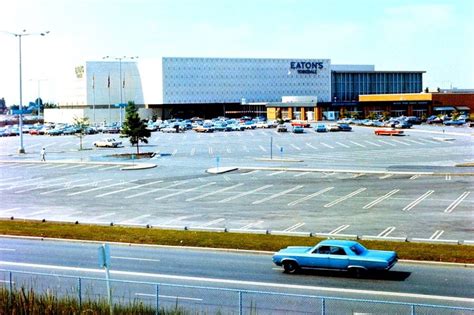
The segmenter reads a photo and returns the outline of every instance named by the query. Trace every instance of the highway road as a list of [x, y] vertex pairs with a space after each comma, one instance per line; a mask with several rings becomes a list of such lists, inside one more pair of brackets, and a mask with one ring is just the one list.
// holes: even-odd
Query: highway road
[[[474, 307], [474, 269], [468, 267], [400, 262], [390, 272], [371, 274], [359, 279], [351, 276], [344, 272], [322, 271], [305, 271], [296, 275], [283, 274], [281, 269], [272, 264], [270, 253], [259, 253], [204, 249], [111, 244], [111, 277], [115, 279], [145, 281], [156, 283], [212, 287], [337, 297], [445, 305]], [[98, 243], [25, 239], [21, 238], [0, 238], [0, 269], [37, 272], [42, 273], [104, 278], [104, 271], [98, 267]], [[201, 300], [212, 294], [215, 300], [225, 300], [230, 293], [223, 290], [213, 291], [170, 287], [159, 292], [164, 296], [173, 297], [186, 301]], [[152, 285], [121, 285], [115, 289], [115, 296], [124, 295], [152, 299], [156, 288]], [[50, 286], [59, 290], [69, 288], [78, 281], [69, 281], [57, 277], [35, 276], [27, 281], [43, 288]], [[104, 285], [88, 281], [90, 289], [97, 290], [96, 294], [105, 294]], [[0, 274], [2, 283], [8, 280], [8, 274], [4, 272]], [[17, 285], [21, 283], [19, 274], [14, 274]]]

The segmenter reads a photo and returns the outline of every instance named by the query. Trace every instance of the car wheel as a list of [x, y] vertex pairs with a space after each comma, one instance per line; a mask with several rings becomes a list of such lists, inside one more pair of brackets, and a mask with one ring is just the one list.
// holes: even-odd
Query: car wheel
[[299, 268], [298, 264], [296, 262], [292, 261], [285, 261], [283, 264], [284, 272], [287, 273], [291, 274], [297, 272]]
[[349, 271], [354, 277], [359, 278], [363, 277], [365, 274], [366, 270], [365, 270], [361, 268], [351, 268]]

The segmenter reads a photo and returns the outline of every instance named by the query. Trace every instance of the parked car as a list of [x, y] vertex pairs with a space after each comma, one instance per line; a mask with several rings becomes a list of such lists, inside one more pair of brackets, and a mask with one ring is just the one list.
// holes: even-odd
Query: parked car
[[404, 134], [404, 131], [398, 129], [384, 128], [380, 128], [374, 130], [375, 135], [381, 135], [396, 136], [400, 136]]
[[352, 127], [350, 126], [346, 123], [339, 123], [338, 126], [341, 132], [342, 131], [352, 131]]
[[118, 141], [113, 138], [107, 138], [97, 141], [96, 141], [92, 144], [96, 147], [113, 147], [115, 148], [121, 145], [123, 143], [120, 141]]
[[458, 120], [454, 120], [444, 121], [444, 125], [449, 126], [460, 126], [465, 124], [467, 122], [464, 120], [456, 119]]
[[46, 133], [47, 135], [54, 136], [58, 136], [63, 134], [63, 130], [58, 128], [54, 128], [56, 129], [49, 129]]
[[304, 128], [306, 128], [310, 127], [310, 125], [307, 121], [301, 120], [292, 120], [291, 122], [291, 126], [295, 127], [296, 126], [300, 126]]
[[340, 130], [339, 126], [335, 124], [330, 124], [332, 125], [329, 125], [327, 129], [328, 129], [329, 132], [335, 132], [340, 131]]
[[294, 132], [292, 133], [304, 133], [304, 128], [301, 126], [294, 126], [292, 131]]
[[203, 126], [198, 126], [192, 129], [196, 132], [204, 133], [208, 133], [213, 132], [213, 128], [211, 128], [207, 126], [201, 125]]
[[287, 132], [287, 127], [283, 124], [279, 124], [276, 129], [277, 132]]
[[397, 121], [394, 125], [393, 127], [395, 128], [402, 129], [407, 129], [412, 127], [412, 125], [408, 122], [404, 120], [400, 120], [402, 121]]
[[323, 132], [327, 132], [327, 129], [325, 125], [323, 124], [318, 124], [315, 129], [315, 131], [319, 133]]
[[356, 241], [342, 240], [325, 240], [312, 247], [294, 246], [290, 246], [277, 252], [273, 256], [273, 263], [279, 266], [283, 266], [285, 273], [294, 273], [303, 268], [315, 268], [345, 270], [354, 272], [358, 275], [362, 272], [372, 270], [388, 270], [392, 268], [398, 260], [397, 252], [391, 251], [369, 250]]
[[435, 115], [428, 117], [426, 121], [427, 124], [430, 124], [443, 123], [443, 119], [437, 116], [433, 116]]

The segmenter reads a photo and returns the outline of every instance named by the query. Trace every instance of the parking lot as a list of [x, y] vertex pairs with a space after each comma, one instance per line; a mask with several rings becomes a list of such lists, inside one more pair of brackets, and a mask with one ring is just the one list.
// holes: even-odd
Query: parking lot
[[[86, 136], [84, 145], [91, 150], [77, 151], [79, 139], [73, 136], [25, 136], [26, 155], [19, 157], [15, 154], [19, 142], [17, 137], [0, 139], [2, 153], [0, 195], [3, 201], [0, 216], [20, 218], [130, 225], [149, 225], [163, 227], [249, 231], [275, 231], [289, 233], [311, 232], [317, 233], [419, 238], [435, 240], [472, 240], [473, 178], [465, 174], [471, 168], [455, 168], [455, 164], [473, 161], [473, 143], [470, 129], [426, 127], [407, 131], [404, 137], [375, 137], [372, 128], [355, 127], [353, 132], [318, 134], [308, 128], [304, 134], [278, 133], [271, 129], [201, 134], [191, 131], [175, 134], [154, 133], [148, 145], [142, 147], [141, 151], [162, 153], [147, 161], [157, 164], [158, 168], [136, 171], [120, 171], [122, 162], [132, 162], [111, 157], [113, 153], [134, 152], [124, 138], [125, 147], [114, 149], [93, 149], [91, 144], [105, 135]], [[217, 166], [237, 166], [240, 170], [217, 175], [208, 174], [204, 170]], [[47, 163], [38, 163], [39, 151], [44, 146], [47, 151]]]

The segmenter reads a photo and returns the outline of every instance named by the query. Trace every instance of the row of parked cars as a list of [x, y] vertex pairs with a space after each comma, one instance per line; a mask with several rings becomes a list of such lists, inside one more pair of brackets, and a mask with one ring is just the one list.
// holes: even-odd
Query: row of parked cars
[[[80, 132], [78, 128], [73, 125], [67, 124], [57, 124], [47, 123], [45, 124], [23, 125], [23, 129], [22, 127], [23, 134], [38, 135], [47, 135], [51, 136], [68, 135], [73, 135]], [[84, 129], [85, 134], [107, 133], [118, 134], [120, 131], [120, 127], [116, 124], [111, 125], [89, 126]], [[20, 134], [19, 125], [13, 125], [11, 126], [6, 126], [0, 129], [0, 137], [9, 136], [17, 136]]]
[[434, 115], [424, 119], [414, 116], [408, 116], [392, 117], [387, 120], [379, 119], [373, 120], [367, 119], [361, 120], [349, 118], [345, 118], [338, 121], [338, 123], [356, 124], [357, 125], [380, 127], [388, 127], [400, 129], [410, 128], [413, 125], [418, 125], [423, 123], [430, 124], [440, 124], [456, 126], [460, 126], [466, 124], [469, 120], [466, 115], [460, 115], [455, 117], [451, 117], [447, 115], [442, 115], [436, 116]]

